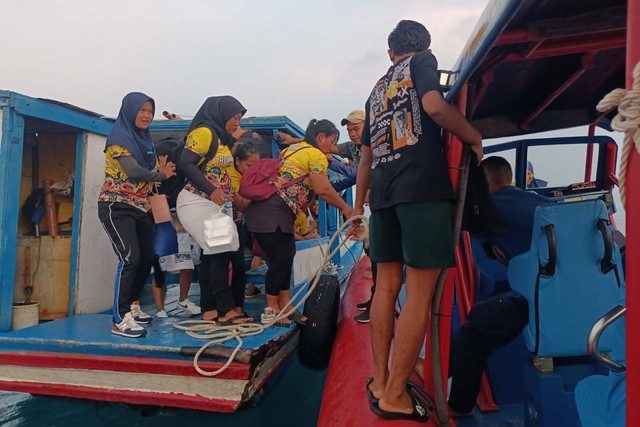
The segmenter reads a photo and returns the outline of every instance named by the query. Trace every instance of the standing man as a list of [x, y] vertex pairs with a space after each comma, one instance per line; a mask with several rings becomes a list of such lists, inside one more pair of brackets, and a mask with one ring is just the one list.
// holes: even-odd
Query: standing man
[[[451, 204], [455, 197], [449, 177], [443, 150], [441, 132], [443, 128], [471, 146], [479, 161], [483, 156], [481, 134], [466, 121], [456, 108], [445, 102], [440, 90], [436, 60], [429, 50], [430, 36], [423, 24], [403, 19], [388, 36], [389, 58], [394, 63], [375, 85], [366, 104], [366, 117], [362, 137], [362, 155], [357, 177], [357, 190], [354, 214], [362, 214], [367, 189], [371, 189], [369, 202], [372, 212], [370, 226], [370, 253], [372, 261], [378, 263], [377, 287], [371, 306], [371, 336], [374, 364], [373, 378], [367, 382], [367, 391], [373, 412], [384, 418], [426, 421], [426, 408], [407, 393], [407, 381], [416, 363], [425, 335], [432, 296], [440, 270], [454, 265], [451, 216]], [[395, 332], [395, 302], [401, 287], [403, 265], [406, 265], [406, 302], [400, 314]], [[394, 352], [388, 369], [392, 338], [395, 334]]]

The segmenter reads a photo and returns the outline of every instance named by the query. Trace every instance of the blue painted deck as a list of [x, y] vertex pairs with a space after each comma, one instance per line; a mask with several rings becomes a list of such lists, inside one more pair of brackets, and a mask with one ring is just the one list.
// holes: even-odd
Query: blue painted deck
[[[0, 351], [27, 351], [68, 353], [105, 356], [138, 356], [182, 360], [191, 358], [178, 355], [181, 347], [200, 347], [208, 341], [190, 337], [183, 331], [172, 327], [175, 323], [189, 319], [200, 319], [202, 315], [191, 318], [178, 317], [181, 313], [176, 306], [179, 289], [178, 284], [167, 284], [167, 295], [165, 299], [165, 310], [170, 314], [169, 318], [154, 318], [151, 324], [145, 326], [149, 334], [145, 338], [133, 339], [111, 334], [112, 316], [110, 312], [95, 314], [82, 314], [63, 319], [45, 322], [35, 326], [16, 331], [0, 334]], [[277, 327], [269, 327], [262, 334], [243, 338], [243, 349], [256, 349], [270, 340], [285, 335], [291, 328]], [[264, 289], [262, 294], [252, 299], [246, 299], [245, 310], [257, 322], [265, 304]], [[144, 288], [141, 303], [144, 311], [151, 315], [156, 313], [151, 292], [151, 284]], [[197, 304], [199, 300], [199, 287], [197, 283], [193, 283], [188, 297]], [[237, 344], [237, 340], [232, 340], [222, 345], [234, 348]], [[250, 277], [257, 282], [262, 281], [259, 274]]]

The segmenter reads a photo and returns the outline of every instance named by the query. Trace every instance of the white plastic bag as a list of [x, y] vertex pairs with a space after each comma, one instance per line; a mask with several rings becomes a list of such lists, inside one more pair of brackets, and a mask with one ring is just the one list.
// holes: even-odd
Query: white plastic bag
[[239, 247], [239, 239], [236, 226], [233, 220], [230, 216], [226, 215], [219, 210], [209, 219], [204, 221], [204, 243], [207, 247], [203, 248], [205, 254], [213, 254], [237, 251]]

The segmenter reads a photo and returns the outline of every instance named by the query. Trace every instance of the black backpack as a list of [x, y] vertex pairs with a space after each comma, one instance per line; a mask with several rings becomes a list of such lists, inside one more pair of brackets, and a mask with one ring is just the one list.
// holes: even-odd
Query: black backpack
[[[186, 177], [183, 172], [177, 165], [186, 143], [186, 137], [168, 137], [160, 140], [155, 143], [158, 156], [167, 155], [167, 162], [172, 162], [176, 164], [176, 175], [162, 182], [159, 188], [159, 192], [166, 195], [170, 208], [175, 208], [178, 195], [184, 187], [186, 183]], [[204, 155], [204, 160], [201, 164], [200, 169], [203, 170], [207, 163], [214, 157], [217, 150], [217, 136], [213, 134], [212, 142], [208, 152]]]

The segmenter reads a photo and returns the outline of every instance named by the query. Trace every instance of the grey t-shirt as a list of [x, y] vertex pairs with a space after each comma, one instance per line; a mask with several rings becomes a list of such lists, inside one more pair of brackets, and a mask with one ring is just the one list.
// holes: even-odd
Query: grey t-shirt
[[352, 160], [356, 167], [358, 167], [361, 156], [361, 146], [352, 141], [349, 141], [344, 143], [338, 144], [337, 147], [341, 156]]

